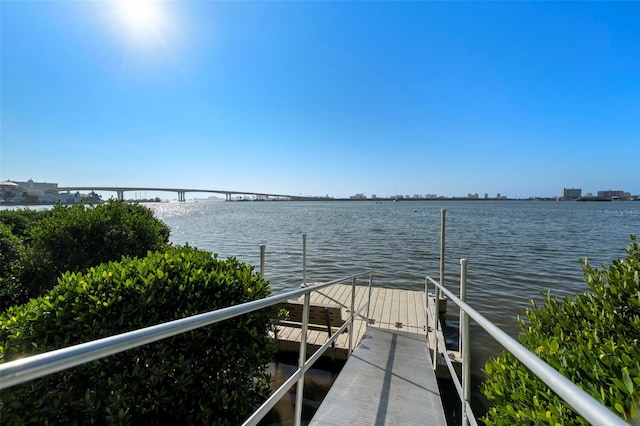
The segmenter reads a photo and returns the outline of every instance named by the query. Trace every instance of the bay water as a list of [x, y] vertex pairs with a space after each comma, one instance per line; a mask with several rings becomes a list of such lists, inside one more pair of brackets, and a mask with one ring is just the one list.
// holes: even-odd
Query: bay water
[[[307, 281], [321, 282], [371, 269], [375, 285], [423, 291], [425, 275], [439, 280], [440, 226], [442, 209], [446, 210], [445, 267], [445, 285], [457, 295], [461, 258], [468, 259], [467, 300], [478, 311], [516, 339], [519, 331], [515, 318], [523, 313], [530, 300], [541, 302], [546, 291], [562, 296], [589, 291], [584, 282], [579, 259], [586, 258], [592, 266], [600, 266], [625, 256], [624, 247], [630, 243], [630, 234], [640, 234], [640, 201], [600, 202], [495, 200], [465, 201], [441, 200], [391, 202], [373, 201], [266, 202], [232, 202], [206, 201], [148, 204], [155, 214], [171, 228], [171, 241], [176, 244], [188, 244], [217, 253], [222, 258], [232, 256], [259, 268], [261, 243], [266, 246], [265, 276], [276, 293], [298, 288], [302, 282], [302, 234], [307, 234]], [[472, 378], [476, 385], [483, 379], [482, 369], [487, 359], [499, 353], [501, 346], [471, 323]], [[481, 409], [486, 405], [476, 388], [474, 392], [475, 406]]]

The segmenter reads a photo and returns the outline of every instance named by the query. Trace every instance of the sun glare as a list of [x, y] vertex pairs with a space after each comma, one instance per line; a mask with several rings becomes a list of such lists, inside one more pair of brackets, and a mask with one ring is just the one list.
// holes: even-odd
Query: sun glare
[[118, 13], [120, 22], [134, 40], [140, 42], [145, 42], [160, 37], [165, 29], [166, 19], [160, 0], [115, 0], [117, 5]]

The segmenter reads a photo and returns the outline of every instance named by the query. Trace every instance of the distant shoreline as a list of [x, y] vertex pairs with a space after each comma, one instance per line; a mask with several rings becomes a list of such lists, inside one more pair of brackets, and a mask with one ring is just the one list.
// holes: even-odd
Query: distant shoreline
[[[604, 202], [627, 201], [640, 201], [640, 199], [635, 197], [620, 199], [616, 199], [592, 197], [583, 197], [576, 199], [570, 199], [564, 200], [553, 197], [537, 198], [473, 198], [459, 197], [437, 198], [343, 198], [309, 197], [299, 197], [291, 200], [263, 200], [241, 199], [233, 199], [228, 201], [220, 200], [196, 199], [186, 201], [188, 202], [197, 201], [206, 202], [210, 201], [227, 202], [251, 202], [255, 201], [262, 202], [293, 202], [297, 201], [310, 202], [316, 202], [320, 201], [327, 202], [373, 202], [377, 203], [388, 202], [437, 202], [446, 201], [475, 202], [488, 201], [495, 202], [514, 201], [527, 202], [544, 201], [567, 202]], [[41, 206], [42, 207], [52, 207], [56, 204], [48, 203], [30, 203], [0, 202], [0, 206], [23, 207]], [[169, 200], [124, 200], [128, 203], [162, 203], [173, 202]], [[60, 203], [63, 205], [84, 204], [80, 202], [76, 203]]]

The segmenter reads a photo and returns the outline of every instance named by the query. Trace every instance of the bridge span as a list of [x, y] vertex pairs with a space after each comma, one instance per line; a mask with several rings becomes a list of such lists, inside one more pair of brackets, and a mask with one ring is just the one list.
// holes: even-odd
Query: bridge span
[[89, 186], [70, 186], [68, 187], [58, 187], [58, 192], [64, 192], [68, 193], [78, 191], [115, 192], [118, 200], [124, 200], [124, 192], [139, 191], [147, 191], [174, 192], [178, 194], [178, 201], [183, 203], [186, 199], [186, 193], [202, 193], [225, 194], [225, 201], [231, 201], [233, 195], [246, 195], [255, 196], [257, 200], [267, 200], [271, 199], [282, 200], [296, 200], [302, 197], [290, 195], [263, 193], [243, 191], [208, 189], [167, 188], [147, 187], [129, 187]]

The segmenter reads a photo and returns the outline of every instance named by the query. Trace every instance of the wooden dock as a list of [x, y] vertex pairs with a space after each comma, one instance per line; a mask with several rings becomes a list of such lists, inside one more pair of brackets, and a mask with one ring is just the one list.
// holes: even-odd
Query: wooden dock
[[[370, 320], [369, 327], [387, 330], [400, 331], [425, 335], [426, 323], [426, 299], [424, 291], [398, 289], [378, 287], [373, 287], [369, 314]], [[346, 319], [350, 316], [351, 298], [351, 285], [343, 284], [338, 284], [310, 293], [310, 303], [316, 306], [339, 307], [342, 313], [342, 319]], [[355, 311], [361, 314], [354, 320], [353, 347], [357, 347], [367, 329], [366, 318], [366, 306], [368, 298], [368, 287], [356, 286], [355, 303]], [[279, 326], [276, 340], [277, 350], [284, 352], [299, 352], [301, 333], [301, 327]], [[326, 327], [314, 327], [308, 330], [307, 339], [307, 355], [314, 352], [328, 339], [328, 333]], [[335, 350], [330, 348], [323, 355], [340, 360], [346, 360], [348, 356], [349, 334], [344, 332], [336, 341]], [[440, 353], [437, 372], [438, 377], [448, 377], [449, 373], [445, 366], [442, 354]], [[429, 347], [433, 347], [435, 336], [433, 332], [433, 323], [429, 326]], [[459, 352], [448, 351], [449, 356], [454, 362], [454, 366], [460, 359]], [[446, 303], [441, 303], [440, 310], [443, 315], [446, 311]], [[303, 296], [294, 302], [301, 303]], [[435, 304], [429, 303], [432, 309]]]
[[[425, 316], [425, 297], [424, 292], [373, 287], [372, 292], [370, 310], [370, 326], [385, 329], [392, 329], [417, 333], [424, 333], [426, 321]], [[311, 305], [339, 306], [342, 311], [342, 319], [349, 318], [351, 303], [351, 285], [337, 284], [312, 293], [310, 299]], [[355, 348], [366, 330], [366, 305], [368, 298], [368, 287], [356, 286], [355, 303], [355, 311], [361, 313], [354, 322], [353, 344]], [[297, 327], [279, 326], [276, 340], [278, 351], [285, 351], [298, 352], [301, 338], [301, 329]], [[318, 349], [327, 339], [328, 334], [326, 330], [310, 329], [307, 336], [307, 354], [311, 353]], [[336, 340], [335, 359], [347, 360], [349, 337], [348, 333], [344, 333]], [[333, 349], [328, 349], [324, 356], [333, 356]], [[302, 296], [297, 302], [303, 301]]]

